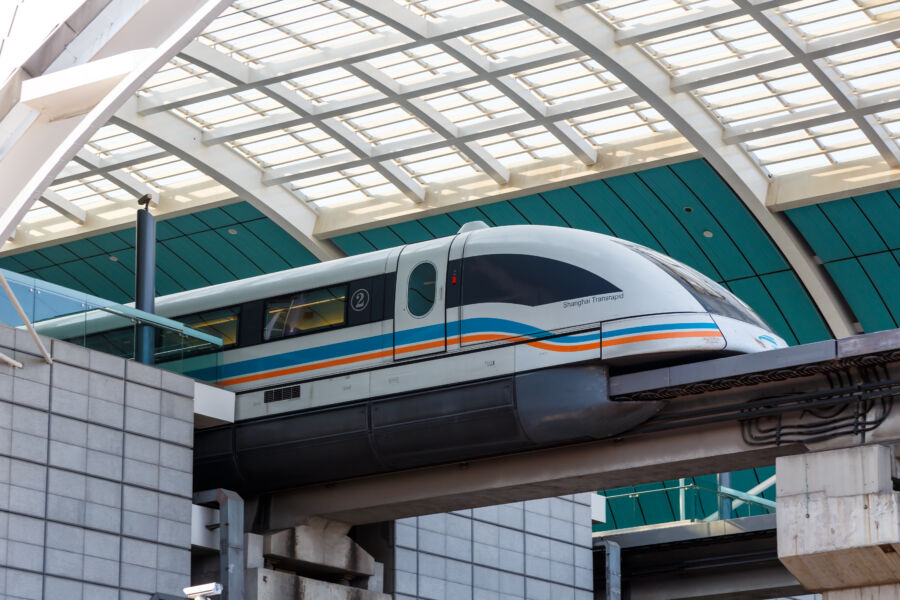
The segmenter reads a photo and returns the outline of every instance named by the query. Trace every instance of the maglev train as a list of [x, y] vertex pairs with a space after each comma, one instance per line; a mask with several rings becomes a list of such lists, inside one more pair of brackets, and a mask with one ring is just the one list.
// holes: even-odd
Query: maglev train
[[450, 236], [158, 298], [157, 313], [223, 337], [227, 345], [214, 368], [203, 355], [183, 360], [185, 373], [214, 382], [237, 392], [236, 424], [197, 431], [195, 441], [196, 487], [227, 486], [244, 491], [260, 491], [609, 437], [634, 427], [661, 409], [658, 403], [609, 401], [606, 386], [608, 368], [633, 368], [779, 348], [787, 346], [746, 304], [714, 281], [671, 258], [631, 242], [581, 230], [542, 226], [489, 227], [473, 222]]

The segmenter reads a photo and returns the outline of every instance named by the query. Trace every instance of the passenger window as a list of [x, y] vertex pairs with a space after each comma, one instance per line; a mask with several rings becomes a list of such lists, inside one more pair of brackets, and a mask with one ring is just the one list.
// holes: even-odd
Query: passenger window
[[[187, 326], [222, 339], [223, 345], [221, 349], [227, 349], [236, 346], [240, 306], [232, 307], [201, 312], [174, 318]], [[190, 355], [215, 352], [220, 349], [207, 343], [189, 336], [184, 336], [179, 332], [157, 328], [156, 341], [155, 362], [160, 363]]]
[[435, 301], [436, 279], [436, 270], [433, 264], [426, 262], [420, 264], [414, 268], [409, 278], [408, 293], [408, 309], [411, 315], [418, 317], [422, 317], [430, 311]]
[[342, 285], [298, 293], [293, 295], [268, 301], [266, 305], [266, 319], [263, 339], [268, 341], [343, 325], [345, 321], [347, 285]]

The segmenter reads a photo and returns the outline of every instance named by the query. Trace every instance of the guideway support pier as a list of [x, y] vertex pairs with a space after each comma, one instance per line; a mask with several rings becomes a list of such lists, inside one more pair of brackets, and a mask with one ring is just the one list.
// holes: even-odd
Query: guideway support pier
[[894, 600], [900, 598], [900, 492], [895, 491], [895, 482], [900, 480], [900, 474], [894, 448], [882, 444], [780, 457], [776, 462], [778, 508], [777, 513], [777, 538], [779, 559], [808, 591], [823, 592], [823, 600]]

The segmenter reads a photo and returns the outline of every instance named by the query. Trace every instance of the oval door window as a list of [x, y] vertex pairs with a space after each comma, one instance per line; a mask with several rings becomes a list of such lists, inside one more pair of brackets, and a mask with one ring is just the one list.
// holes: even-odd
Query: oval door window
[[409, 277], [408, 294], [408, 309], [411, 315], [417, 317], [421, 317], [427, 314], [431, 309], [435, 301], [436, 279], [436, 270], [433, 264], [426, 262], [418, 265], [414, 268]]

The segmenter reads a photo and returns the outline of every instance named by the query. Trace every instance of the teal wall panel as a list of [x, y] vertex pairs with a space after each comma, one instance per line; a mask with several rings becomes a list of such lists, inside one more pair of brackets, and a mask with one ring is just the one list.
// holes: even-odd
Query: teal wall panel
[[[157, 222], [157, 257], [156, 290], [158, 296], [317, 262], [310, 252], [274, 223], [246, 202]], [[0, 258], [1, 267], [119, 302], [133, 301], [134, 273], [134, 228]]]
[[788, 210], [786, 214], [819, 258], [865, 332], [896, 328], [900, 323], [900, 263], [897, 256], [900, 243], [900, 190], [891, 190]]

